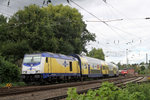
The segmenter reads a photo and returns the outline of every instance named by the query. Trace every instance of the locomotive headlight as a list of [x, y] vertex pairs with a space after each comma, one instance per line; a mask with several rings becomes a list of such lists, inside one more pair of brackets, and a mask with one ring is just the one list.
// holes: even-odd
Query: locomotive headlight
[[40, 70], [36, 70], [36, 73], [40, 73]]
[[23, 71], [23, 74], [27, 74], [27, 71]]

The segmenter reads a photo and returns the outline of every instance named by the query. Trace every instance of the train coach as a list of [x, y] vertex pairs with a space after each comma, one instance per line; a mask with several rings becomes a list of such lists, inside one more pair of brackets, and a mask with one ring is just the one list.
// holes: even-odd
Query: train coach
[[118, 76], [118, 67], [115, 65], [111, 63], [106, 63], [105, 61], [90, 57], [78, 55], [74, 54], [74, 55], [67, 56], [62, 54], [58, 54], [46, 52], [46, 53], [28, 54], [25, 55], [24, 58], [22, 66], [22, 76], [23, 80], [27, 82], [30, 81], [34, 81], [45, 80], [51, 82], [52, 82], [55, 80], [64, 80], [79, 79], [92, 77], [96, 77], [113, 76]]

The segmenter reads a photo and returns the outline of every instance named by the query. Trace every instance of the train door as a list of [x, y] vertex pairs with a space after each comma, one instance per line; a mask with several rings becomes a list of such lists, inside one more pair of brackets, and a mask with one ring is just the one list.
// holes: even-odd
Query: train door
[[103, 76], [105, 73], [105, 67], [106, 66], [102, 65], [102, 72]]
[[100, 74], [104, 74], [102, 72], [102, 65], [100, 65]]
[[44, 69], [44, 73], [48, 73], [49, 69], [48, 71], [49, 68], [48, 67], [48, 57], [46, 57], [45, 60]]
[[76, 62], [77, 73], [80, 73], [80, 67], [79, 62]]
[[51, 73], [52, 73], [52, 58], [49, 58], [48, 61], [48, 67], [49, 65], [48, 72]]
[[88, 64], [88, 74], [90, 74], [90, 64]]
[[45, 59], [44, 72], [45, 73], [51, 73], [51, 64], [50, 61], [51, 63], [51, 58], [47, 57]]
[[84, 74], [84, 64], [83, 63], [81, 64], [82, 70], [82, 74]]
[[70, 73], [73, 73], [73, 70], [72, 61], [69, 62], [69, 67]]
[[107, 75], [107, 66], [106, 65], [102, 65], [102, 73], [103, 75]]

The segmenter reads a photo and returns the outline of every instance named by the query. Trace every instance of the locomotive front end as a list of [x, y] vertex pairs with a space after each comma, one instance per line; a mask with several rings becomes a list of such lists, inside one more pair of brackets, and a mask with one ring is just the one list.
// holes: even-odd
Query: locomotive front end
[[42, 59], [41, 54], [28, 54], [24, 56], [22, 67], [22, 78], [25, 80], [31, 80], [40, 78], [40, 76], [42, 65]]

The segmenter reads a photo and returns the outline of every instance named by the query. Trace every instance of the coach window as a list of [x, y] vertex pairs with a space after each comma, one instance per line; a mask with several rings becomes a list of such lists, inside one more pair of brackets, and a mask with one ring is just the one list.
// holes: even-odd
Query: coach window
[[70, 71], [72, 71], [72, 62], [69, 62], [70, 67]]
[[105, 66], [103, 66], [103, 70], [105, 70]]
[[48, 57], [46, 57], [46, 63], [48, 63]]
[[85, 69], [87, 69], [87, 65], [86, 64], [84, 65]]

